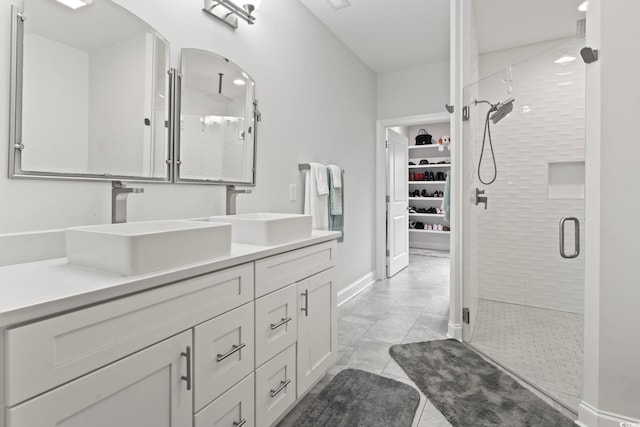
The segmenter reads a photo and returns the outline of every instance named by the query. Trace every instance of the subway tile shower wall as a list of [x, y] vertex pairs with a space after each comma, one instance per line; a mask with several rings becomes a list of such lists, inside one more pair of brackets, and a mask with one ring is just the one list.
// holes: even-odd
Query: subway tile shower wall
[[[473, 206], [470, 211], [471, 253], [471, 277], [477, 278], [480, 298], [516, 303], [577, 313], [583, 313], [584, 275], [584, 199], [548, 199], [548, 163], [555, 161], [584, 161], [585, 140], [585, 99], [584, 64], [579, 59], [561, 66], [553, 61], [562, 55], [562, 50], [550, 49], [513, 67], [513, 92], [508, 94], [503, 72], [493, 76], [468, 89], [472, 96], [496, 102], [512, 97], [516, 98], [513, 113], [491, 128], [498, 169], [498, 177], [495, 183], [487, 187], [480, 185], [475, 177], [472, 187], [484, 188], [489, 199], [488, 210]], [[575, 259], [564, 259], [559, 254], [559, 220], [566, 216], [576, 216], [581, 222], [581, 255]], [[488, 106], [484, 105], [476, 107], [471, 104], [472, 153], [476, 168], [481, 146], [485, 116]], [[505, 64], [518, 53], [516, 49], [485, 55], [480, 61], [501, 61]], [[491, 158], [486, 146], [481, 172], [485, 179], [492, 176]], [[571, 41], [570, 52], [578, 53], [582, 40]], [[567, 253], [573, 250], [573, 238], [567, 239]]]

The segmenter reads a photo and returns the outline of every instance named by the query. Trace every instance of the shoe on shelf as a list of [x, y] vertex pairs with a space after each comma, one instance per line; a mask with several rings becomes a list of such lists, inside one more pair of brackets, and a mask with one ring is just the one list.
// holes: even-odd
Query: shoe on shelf
[[417, 213], [427, 213], [427, 210], [424, 208], [418, 208]]
[[416, 164], [414, 162], [410, 161], [408, 162], [409, 166], [415, 166]]
[[426, 224], [426, 225], [425, 229], [428, 230], [432, 231], [433, 229], [433, 225], [431, 224]]
[[450, 227], [448, 226], [443, 226], [443, 231], [448, 231], [446, 232], [450, 231]]
[[415, 229], [416, 223], [416, 221], [409, 221], [409, 225], [408, 223], [409, 229]]
[[415, 223], [415, 229], [424, 229], [424, 223], [418, 221], [418, 222]]
[[441, 224], [437, 224], [436, 227], [436, 231], [443, 231], [443, 225]]
[[436, 213], [436, 209], [435, 207], [431, 207], [427, 209], [425, 213], [431, 214], [435, 214]]
[[429, 163], [430, 162], [426, 159], [423, 159], [419, 161], [419, 164], [422, 165], [428, 165]]
[[[420, 193], [422, 197], [428, 197], [427, 194], [427, 193], [426, 189], [422, 189], [421, 193]], [[420, 190], [415, 190], [418, 191]]]
[[417, 212], [415, 207], [411, 206], [408, 207], [408, 212], [411, 213], [415, 213]]

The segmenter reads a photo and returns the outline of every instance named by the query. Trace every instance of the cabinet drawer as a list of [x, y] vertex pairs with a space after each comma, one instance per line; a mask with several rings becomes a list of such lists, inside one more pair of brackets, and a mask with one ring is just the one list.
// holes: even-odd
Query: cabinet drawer
[[336, 257], [337, 244], [334, 239], [333, 241], [327, 242], [259, 260], [255, 262], [256, 274], [255, 292], [257, 297], [261, 296], [274, 291], [329, 268], [335, 265]]
[[254, 369], [254, 303], [250, 303], [195, 327], [195, 368], [194, 372], [195, 380], [195, 411], [199, 410], [222, 394], [247, 375]]
[[192, 424], [192, 392], [187, 389], [187, 382], [180, 378], [188, 376], [188, 364], [185, 356], [192, 340], [191, 332], [188, 331], [161, 342], [105, 367], [14, 407], [7, 411], [7, 427], [99, 427], [186, 426]]
[[281, 416], [296, 400], [296, 356], [295, 345], [292, 345], [256, 370], [256, 426], [269, 426]]
[[194, 427], [229, 427], [242, 425], [245, 427], [254, 427], [255, 423], [254, 396], [254, 374], [252, 373], [240, 382], [195, 415]]
[[256, 366], [259, 366], [292, 344], [296, 342], [298, 317], [297, 304], [297, 287], [295, 284], [262, 297], [256, 300], [255, 320], [256, 340]]
[[252, 300], [253, 296], [253, 264], [240, 266], [193, 278], [152, 290], [12, 329], [6, 331], [7, 405], [12, 406], [33, 396], [76, 378], [202, 322]]

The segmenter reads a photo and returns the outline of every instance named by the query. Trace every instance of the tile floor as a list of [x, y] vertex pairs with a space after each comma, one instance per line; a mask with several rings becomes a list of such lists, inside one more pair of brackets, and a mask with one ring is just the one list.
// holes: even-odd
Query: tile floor
[[469, 343], [476, 348], [539, 387], [577, 412], [583, 389], [583, 315], [480, 299], [473, 337]]
[[[430, 256], [411, 254], [409, 267], [390, 279], [378, 282], [338, 308], [338, 330], [339, 352], [337, 363], [329, 372], [323, 383], [343, 369], [352, 368], [361, 369], [414, 385], [404, 372], [389, 355], [389, 347], [395, 344], [444, 339], [447, 331], [449, 311], [449, 262], [448, 253], [435, 253]], [[437, 409], [421, 394], [421, 400], [413, 426], [443, 427], [451, 425]]]
[[[409, 267], [390, 279], [377, 282], [340, 307], [338, 311], [338, 331], [339, 351], [337, 363], [328, 373], [308, 394], [305, 399], [313, 399], [332, 378], [343, 369], [354, 368], [371, 372], [416, 386], [391, 357], [388, 350], [394, 344], [446, 339], [449, 311], [449, 260], [447, 252], [411, 250]], [[420, 401], [413, 427], [447, 427], [451, 425], [420, 391]], [[283, 419], [279, 427], [291, 427], [304, 408], [304, 401]], [[520, 383], [567, 416], [573, 416], [564, 409], [526, 384]]]

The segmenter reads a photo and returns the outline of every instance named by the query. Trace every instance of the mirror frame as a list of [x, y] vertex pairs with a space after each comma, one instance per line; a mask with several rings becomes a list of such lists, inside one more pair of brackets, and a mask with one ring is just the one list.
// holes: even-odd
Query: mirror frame
[[[252, 113], [253, 125], [253, 132], [251, 133], [253, 138], [253, 163], [251, 169], [251, 181], [228, 181], [223, 178], [217, 179], [180, 178], [180, 129], [182, 74], [176, 71], [175, 76], [173, 90], [172, 94], [175, 100], [174, 110], [175, 115], [171, 117], [171, 122], [174, 123], [173, 132], [173, 182], [179, 184], [196, 184], [219, 185], [235, 185], [239, 186], [252, 187], [256, 185], [256, 176], [258, 129], [258, 122], [261, 121], [261, 115], [258, 109], [258, 102], [255, 96], [255, 85], [253, 89], [253, 96], [251, 101], [253, 105]], [[204, 49], [185, 48], [191, 50], [197, 50], [219, 56], [220, 58], [227, 59], [221, 55]], [[228, 61], [240, 68], [255, 84], [255, 80], [238, 65], [232, 61]], [[182, 57], [181, 59], [181, 69], [182, 67]]]
[[[26, 18], [23, 12], [16, 6], [12, 5], [11, 45], [10, 97], [9, 150], [9, 178], [72, 180], [107, 181], [149, 182], [168, 183], [172, 182], [174, 164], [172, 160], [172, 151], [173, 143], [172, 138], [174, 134], [172, 130], [175, 104], [172, 89], [175, 84], [172, 80], [175, 76], [171, 69], [167, 70], [169, 74], [168, 85], [168, 117], [169, 127], [167, 131], [167, 147], [165, 155], [166, 173], [163, 177], [148, 177], [121, 175], [101, 174], [30, 171], [21, 170], [23, 146], [22, 139], [22, 98], [23, 80], [24, 22]], [[170, 52], [169, 43], [164, 37], [154, 30], [154, 35], [166, 43], [168, 52]], [[118, 7], [123, 8], [119, 4], [112, 3]], [[136, 17], [142, 22], [142, 18]], [[170, 64], [170, 58], [166, 59]], [[144, 22], [148, 27], [152, 27]]]

